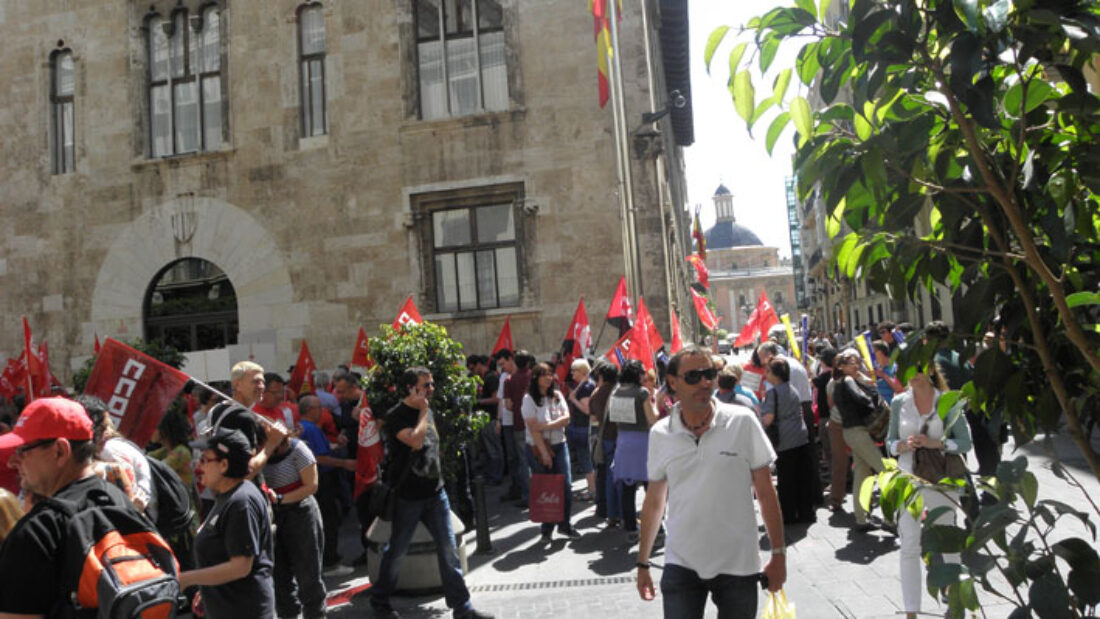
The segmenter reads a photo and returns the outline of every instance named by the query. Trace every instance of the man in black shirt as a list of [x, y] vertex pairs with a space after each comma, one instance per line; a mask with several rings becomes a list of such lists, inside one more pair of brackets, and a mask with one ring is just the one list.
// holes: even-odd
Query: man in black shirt
[[[137, 512], [127, 497], [116, 487], [105, 482], [93, 473], [94, 442], [92, 422], [79, 403], [59, 397], [38, 399], [28, 405], [17, 421], [12, 432], [0, 437], [0, 449], [15, 448], [9, 464], [18, 470], [24, 492], [40, 497], [68, 500], [79, 504], [90, 491], [97, 490], [100, 497], [105, 493], [116, 507]], [[67, 532], [71, 517], [40, 500], [31, 511], [18, 522], [0, 549], [0, 571], [4, 584], [0, 589], [0, 615], [17, 614], [36, 616], [54, 616], [68, 603], [77, 583], [64, 581]], [[70, 607], [70, 616], [95, 617], [97, 608], [85, 609], [79, 613]]]
[[450, 516], [450, 506], [443, 482], [439, 452], [439, 439], [429, 401], [434, 389], [433, 377], [427, 368], [414, 367], [404, 370], [397, 388], [407, 396], [387, 412], [384, 418], [383, 432], [386, 442], [388, 457], [384, 473], [387, 482], [393, 486], [396, 497], [391, 536], [383, 551], [378, 577], [371, 590], [371, 605], [377, 617], [393, 618], [398, 616], [388, 600], [396, 588], [399, 569], [418, 523], [423, 522], [435, 542], [445, 601], [456, 619], [492, 619], [473, 608], [460, 566]]
[[499, 433], [496, 423], [499, 411], [499, 399], [497, 395], [499, 384], [499, 378], [488, 357], [483, 355], [469, 355], [467, 362], [469, 372], [480, 377], [483, 382], [478, 391], [477, 409], [486, 412], [489, 416], [489, 422], [483, 427], [479, 437], [479, 445], [481, 449], [481, 464], [483, 473], [489, 485], [501, 485], [503, 478], [504, 456]]

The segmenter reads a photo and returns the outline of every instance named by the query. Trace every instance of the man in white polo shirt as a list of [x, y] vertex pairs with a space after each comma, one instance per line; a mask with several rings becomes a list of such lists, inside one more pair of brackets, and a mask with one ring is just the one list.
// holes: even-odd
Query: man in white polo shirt
[[667, 381], [681, 399], [670, 415], [656, 423], [650, 430], [648, 461], [649, 485], [643, 507], [643, 526], [638, 555], [637, 587], [643, 600], [654, 600], [656, 591], [650, 572], [649, 558], [667, 501], [668, 509], [665, 563], [660, 585], [665, 618], [702, 618], [709, 592], [723, 619], [756, 617], [758, 575], [761, 570], [752, 492], [757, 495], [773, 554], [763, 571], [770, 591], [781, 589], [787, 577], [782, 519], [769, 468], [776, 455], [754, 413], [743, 406], [723, 404], [713, 397], [716, 373], [709, 352], [694, 345], [681, 349], [668, 363]]

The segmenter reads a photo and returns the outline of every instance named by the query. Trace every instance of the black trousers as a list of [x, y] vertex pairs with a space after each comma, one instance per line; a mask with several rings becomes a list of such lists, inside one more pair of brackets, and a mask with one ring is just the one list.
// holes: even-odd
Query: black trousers
[[322, 519], [324, 543], [323, 556], [323, 565], [328, 566], [339, 562], [338, 543], [339, 533], [343, 518], [343, 511], [340, 505], [341, 482], [340, 477], [341, 470], [335, 469], [319, 473], [318, 488], [316, 496]]
[[777, 483], [777, 492], [784, 523], [803, 522], [814, 522], [816, 518], [813, 502], [814, 500], [813, 485], [810, 480], [817, 476], [816, 463], [813, 459], [813, 451], [810, 443], [801, 446], [779, 452], [776, 461]]

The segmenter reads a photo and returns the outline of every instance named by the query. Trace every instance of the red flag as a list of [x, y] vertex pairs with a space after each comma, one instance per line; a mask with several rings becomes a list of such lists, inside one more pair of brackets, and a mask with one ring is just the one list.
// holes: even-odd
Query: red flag
[[778, 317], [766, 296], [766, 292], [763, 292], [756, 307], [750, 315], [734, 343], [735, 347], [745, 346], [752, 343], [759, 332], [763, 338], [771, 327], [780, 322]]
[[377, 469], [384, 456], [384, 452], [377, 423], [364, 393], [359, 404], [359, 422], [357, 460], [357, 468], [355, 478], [354, 496], [358, 497], [363, 491], [373, 485], [377, 480]]
[[99, 354], [101, 347], [100, 341], [98, 337], [98, 334], [95, 335], [94, 346], [94, 354], [97, 355]]
[[26, 367], [26, 374], [24, 378], [24, 384], [27, 395], [27, 403], [38, 397], [49, 397], [51, 393], [51, 375], [47, 364], [33, 346], [31, 330], [25, 315], [23, 318]]
[[38, 354], [40, 362], [40, 368], [46, 381], [43, 383], [50, 386], [50, 391], [49, 395], [53, 396], [52, 387], [63, 387], [62, 383], [53, 375], [49, 365], [47, 344], [44, 338], [39, 345], [38, 350]]
[[555, 370], [561, 383], [565, 385], [565, 380], [573, 361], [579, 358], [583, 358], [587, 350], [592, 346], [590, 326], [582, 296], [579, 300], [574, 315], [567, 332], [562, 342], [559, 366]]
[[316, 366], [309, 350], [307, 342], [303, 339], [299, 355], [294, 367], [293, 372], [286, 387], [295, 393], [299, 396], [305, 394], [314, 392], [314, 387], [312, 383], [314, 373], [316, 370]]
[[515, 351], [510, 324], [510, 316], [507, 316], [495, 344], [490, 354], [491, 357], [501, 350]]
[[670, 313], [671, 335], [672, 339], [670, 347], [671, 354], [674, 354], [680, 350], [683, 346], [680, 329], [679, 319], [674, 310], [670, 309]]
[[619, 368], [626, 364], [627, 360], [631, 359], [632, 340], [633, 330], [626, 332], [618, 341], [616, 341], [604, 356]]
[[[594, 33], [597, 45], [597, 59], [598, 81], [599, 104], [601, 108], [605, 107], [610, 95], [610, 86], [608, 68], [609, 59], [613, 53], [611, 45], [610, 20], [606, 4], [608, 0], [589, 0], [589, 10], [594, 20]], [[621, 8], [621, 1], [618, 2], [617, 22], [621, 20], [622, 13]]]
[[189, 380], [189, 375], [109, 337], [103, 345], [85, 386], [84, 393], [96, 396], [107, 402], [108, 413], [120, 433], [142, 447], [152, 436], [161, 418], [171, 402]]
[[686, 260], [692, 264], [695, 268], [698, 282], [704, 287], [702, 288], [709, 290], [709, 272], [705, 264], [705, 261], [697, 254], [693, 254], [686, 257]]
[[640, 361], [646, 370], [654, 369], [653, 353], [649, 346], [647, 330], [640, 319], [631, 330], [619, 339], [605, 355], [610, 361], [620, 368], [629, 360], [635, 360]]
[[24, 364], [25, 352], [18, 358], [9, 358], [6, 366], [2, 374], [0, 374], [0, 395], [9, 398], [13, 398], [18, 392], [19, 386], [24, 383], [25, 362]]
[[643, 325], [646, 332], [648, 345], [651, 353], [654, 354], [665, 344], [656, 327], [655, 322], [644, 303], [643, 298], [639, 297], [637, 320], [635, 328], [639, 325]]
[[417, 309], [413, 300], [413, 295], [410, 294], [399, 311], [392, 325], [395, 330], [399, 330], [402, 326], [411, 324], [414, 325], [419, 324], [423, 321]]
[[707, 305], [707, 297], [698, 293], [694, 289], [690, 290], [695, 308], [701, 322], [706, 329], [713, 332], [718, 326], [719, 320]]
[[706, 257], [706, 239], [702, 230], [700, 217], [701, 205], [697, 205], [694, 217], [692, 235], [696, 243], [696, 254], [704, 261]]
[[610, 305], [606, 318], [607, 322], [618, 328], [621, 336], [628, 332], [633, 325], [634, 319], [633, 312], [627, 292], [625, 276], [622, 276], [619, 282]]
[[370, 368], [374, 365], [369, 353], [369, 341], [364, 329], [360, 327], [358, 333], [352, 358], [351, 365]]

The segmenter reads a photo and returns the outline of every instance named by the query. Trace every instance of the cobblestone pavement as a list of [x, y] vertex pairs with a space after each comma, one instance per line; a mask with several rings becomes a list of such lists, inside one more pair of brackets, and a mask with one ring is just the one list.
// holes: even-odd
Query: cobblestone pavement
[[[538, 526], [527, 521], [525, 510], [499, 501], [499, 488], [487, 489], [493, 550], [492, 554], [476, 554], [474, 532], [465, 534], [470, 553], [467, 580], [475, 606], [500, 618], [559, 619], [598, 617], [661, 617], [660, 599], [646, 603], [638, 598], [633, 579], [636, 544], [631, 544], [622, 530], [601, 528], [591, 503], [575, 502], [574, 523], [584, 536], [573, 543], [558, 537], [547, 548], [538, 543]], [[850, 511], [832, 513], [820, 508], [817, 524], [788, 528], [788, 597], [796, 605], [799, 618], [880, 618], [902, 616], [897, 538], [882, 530], [864, 534], [853, 532]], [[1043, 445], [1036, 443], [1014, 453], [1011, 443], [1005, 447], [1006, 459], [1024, 455], [1040, 481], [1040, 497], [1081, 504], [1082, 493], [1053, 476]], [[440, 596], [394, 598], [394, 605], [403, 617], [423, 618], [451, 616]], [[1057, 439], [1047, 443], [1091, 493], [1100, 497], [1100, 488], [1068, 440]], [[349, 606], [333, 610], [333, 617], [372, 617], [365, 595], [357, 595]], [[365, 582], [365, 571], [359, 567], [354, 575], [330, 581], [330, 590]], [[992, 603], [989, 595], [983, 608], [986, 618], [1007, 617], [1012, 607]], [[345, 557], [355, 557], [358, 549], [355, 531], [348, 527], [342, 543]], [[924, 616], [942, 616], [945, 607], [924, 593]], [[654, 578], [660, 578], [661, 553], [654, 553]], [[760, 534], [762, 558], [766, 558], [767, 536]], [[1080, 534], [1068, 522], [1064, 534]], [[706, 617], [716, 617], [714, 606], [709, 606]]]

